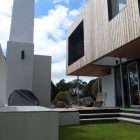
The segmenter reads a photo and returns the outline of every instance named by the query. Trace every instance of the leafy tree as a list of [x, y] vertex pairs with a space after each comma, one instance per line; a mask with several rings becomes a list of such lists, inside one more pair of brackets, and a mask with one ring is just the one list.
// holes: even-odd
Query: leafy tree
[[69, 93], [68, 92], [64, 92], [62, 91], [58, 93], [55, 98], [54, 102], [57, 103], [59, 101], [63, 102], [68, 105], [69, 105], [70, 101], [71, 98]]
[[80, 79], [76, 79], [67, 83], [66, 83], [64, 79], [60, 80], [56, 85], [56, 86], [59, 92], [62, 91], [71, 91], [76, 89], [78, 84], [79, 87], [79, 90], [84, 90], [84, 89], [87, 84], [87, 83], [83, 81]]
[[[84, 90], [87, 84], [87, 83], [83, 81], [80, 79], [76, 79], [68, 83], [70, 86], [70, 90], [74, 96], [75, 95], [76, 95], [77, 89], [78, 87], [81, 94]], [[74, 93], [75, 93], [76, 94], [74, 94]]]
[[56, 86], [59, 92], [62, 91], [69, 91], [70, 87], [71, 86], [67, 83], [66, 83], [64, 79], [60, 80], [56, 85]]
[[71, 88], [77, 88], [78, 85], [80, 90], [84, 89], [84, 87], [88, 84], [80, 79], [76, 79], [68, 83], [71, 85]]
[[54, 83], [51, 81], [51, 101], [53, 101], [54, 100], [56, 95], [57, 95], [58, 91], [58, 90]]
[[[80, 79], [76, 79], [67, 83], [66, 82], [64, 79], [60, 80], [56, 85], [56, 87], [52, 82], [52, 100], [54, 100], [56, 96], [59, 92], [66, 92], [71, 94], [72, 96], [73, 94], [73, 99], [76, 98], [77, 100], [77, 87], [79, 87], [80, 95], [81, 98], [86, 97], [92, 97], [95, 101], [98, 90], [98, 79], [94, 79], [90, 81], [89, 82], [89, 83], [86, 82]], [[64, 95], [63, 93], [62, 95]], [[101, 90], [101, 87], [100, 88]]]
[[[89, 96], [92, 97], [95, 101], [97, 93], [99, 89], [98, 90], [98, 86], [99, 82], [98, 84], [98, 79], [94, 79], [90, 81], [89, 82], [86, 86], [84, 92], [84, 93], [87, 98]], [[101, 88], [101, 87], [100, 86], [100, 88]]]

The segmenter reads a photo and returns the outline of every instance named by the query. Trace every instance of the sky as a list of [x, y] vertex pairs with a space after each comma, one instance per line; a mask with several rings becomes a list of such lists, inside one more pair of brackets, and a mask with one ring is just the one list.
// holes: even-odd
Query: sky
[[[74, 79], [77, 77], [67, 76], [66, 75], [66, 34], [69, 28], [81, 10], [85, 5], [88, 1], [89, 0], [36, 0], [35, 9], [35, 18], [34, 23], [35, 21], [34, 32], [34, 41], [35, 49], [34, 53], [40, 55], [47, 55], [52, 56], [52, 80], [55, 84], [56, 83], [62, 79], [66, 79], [66, 81], [69, 81]], [[13, 0], [0, 0], [0, 43], [2, 47], [4, 54], [6, 54], [6, 44], [9, 38], [10, 28], [12, 10]], [[85, 79], [82, 79], [87, 81], [93, 79], [91, 78], [83, 78]]]

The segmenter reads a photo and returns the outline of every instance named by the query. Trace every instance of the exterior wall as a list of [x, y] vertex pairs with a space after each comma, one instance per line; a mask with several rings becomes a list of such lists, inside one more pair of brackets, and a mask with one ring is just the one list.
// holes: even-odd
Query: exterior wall
[[[33, 44], [22, 43], [14, 42], [8, 42], [7, 47], [7, 56], [6, 60], [7, 64], [7, 99], [13, 90], [24, 89], [32, 91], [33, 72], [33, 51], [34, 49]], [[21, 58], [21, 51], [24, 50], [25, 52], [25, 58], [23, 61]]]
[[14, 0], [13, 10], [12, 17], [11, 27], [10, 38], [9, 40], [11, 41], [20, 42], [33, 43], [33, 37], [34, 21], [34, 6], [35, 0]]
[[116, 106], [115, 103], [116, 102], [115, 97], [116, 99], [115, 94], [115, 79], [114, 74], [114, 70], [112, 67], [111, 73], [112, 74], [101, 78], [102, 80], [102, 92], [106, 92], [107, 93], [106, 106], [109, 107], [115, 107]]
[[67, 112], [61, 112], [60, 110], [59, 115], [59, 124], [60, 126], [73, 125], [78, 125], [79, 123], [79, 112], [71, 112], [73, 111]]
[[34, 55], [34, 62], [33, 79], [33, 92], [39, 100], [40, 101], [40, 105], [46, 107], [50, 107], [51, 103], [51, 57], [49, 56], [44, 56]]
[[6, 61], [3, 54], [3, 53], [0, 45], [0, 106], [4, 106], [6, 103], [6, 70], [7, 72], [6, 65]]
[[[131, 58], [133, 52], [137, 53], [137, 57], [139, 57], [140, 51], [137, 50], [140, 50], [139, 48], [134, 51], [129, 50], [132, 49], [134, 44], [129, 46], [130, 47], [128, 51], [123, 51], [123, 52], [119, 54], [115, 54], [115, 53], [112, 55], [109, 53], [120, 48], [120, 47], [127, 48], [122, 46], [125, 45], [129, 45], [127, 44], [135, 39], [140, 37], [140, 27], [139, 29], [140, 20], [139, 15], [138, 0], [127, 0], [127, 7], [124, 9], [119, 13], [110, 21], [109, 22], [108, 15], [108, 7], [107, 0], [89, 0], [89, 1], [78, 17], [70, 28], [67, 35], [67, 74], [71, 74], [77, 70], [78, 70], [83, 67], [93, 63], [107, 55], [110, 56], [116, 57]], [[68, 66], [68, 39], [69, 37], [81, 22], [83, 19], [84, 23], [84, 47], [85, 55], [80, 59], [74, 63], [72, 65]], [[140, 41], [138, 41], [136, 46], [140, 46]], [[135, 56], [133, 53], [133, 57]]]
[[[0, 131], [0, 135], [2, 139], [3, 140], [11, 140], [9, 139], [18, 140], [58, 140], [58, 113], [56, 112], [39, 111], [35, 111], [21, 112], [19, 108], [19, 111], [13, 112], [0, 112], [0, 125], [1, 123]], [[33, 110], [35, 109], [30, 109]]]

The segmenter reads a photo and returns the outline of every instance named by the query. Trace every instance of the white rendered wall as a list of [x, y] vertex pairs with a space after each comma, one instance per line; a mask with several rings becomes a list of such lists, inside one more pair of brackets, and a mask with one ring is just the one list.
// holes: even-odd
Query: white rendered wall
[[[8, 42], [7, 47], [7, 56], [6, 60], [7, 64], [7, 98], [8, 98], [10, 94], [13, 90], [24, 89], [32, 91], [32, 87], [33, 73], [33, 53], [34, 49], [33, 44], [22, 43], [12, 42]], [[21, 51], [24, 50], [25, 54], [25, 57], [23, 61], [21, 58]]]
[[6, 61], [3, 54], [1, 47], [0, 45], [0, 106], [4, 106], [6, 103], [6, 69], [7, 71], [6, 66]]
[[115, 82], [114, 71], [112, 67], [111, 74], [110, 75], [102, 77], [101, 80], [102, 78], [102, 92], [106, 92], [107, 93], [106, 106], [109, 107], [115, 107]]
[[[4, 112], [1, 112], [0, 110], [0, 132], [1, 140], [58, 140], [58, 113], [56, 112], [48, 111], [44, 111], [48, 109], [43, 109], [39, 107], [23, 107], [26, 108], [30, 108], [30, 110], [28, 111], [24, 111], [19, 108], [24, 108], [22, 107], [14, 107], [17, 109], [14, 111], [14, 108], [9, 109], [13, 111], [8, 111], [9, 106], [8, 108], [3, 108]], [[40, 111], [41, 110], [43, 111]]]
[[40, 106], [49, 107], [50, 107], [51, 103], [51, 57], [49, 56], [34, 55], [34, 63], [33, 80], [33, 92], [39, 100], [40, 102]]
[[65, 112], [60, 111], [59, 114], [59, 125], [61, 126], [74, 125], [78, 125], [79, 123], [79, 112], [77, 111], [78, 112], [74, 111], [75, 112], [69, 111], [63, 111]]
[[34, 27], [34, 8], [35, 0], [14, 0], [13, 10], [12, 17], [11, 28], [10, 35], [10, 39], [8, 40], [18, 42], [33, 43], [33, 35], [34, 31], [33, 33]]

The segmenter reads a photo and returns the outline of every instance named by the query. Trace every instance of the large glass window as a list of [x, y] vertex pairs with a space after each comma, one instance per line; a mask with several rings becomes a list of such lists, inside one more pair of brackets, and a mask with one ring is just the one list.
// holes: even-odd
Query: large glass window
[[109, 20], [110, 20], [114, 17], [122, 10], [127, 6], [127, 0], [108, 0], [108, 6]]
[[78, 60], [82, 57], [84, 56], [84, 29], [83, 25], [84, 27], [83, 21], [82, 21], [75, 30], [70, 36], [68, 39], [68, 65], [70, 65], [77, 61]]

